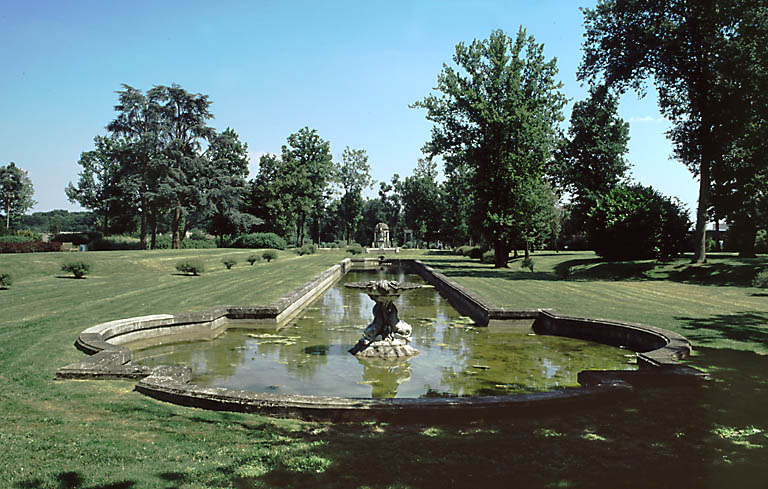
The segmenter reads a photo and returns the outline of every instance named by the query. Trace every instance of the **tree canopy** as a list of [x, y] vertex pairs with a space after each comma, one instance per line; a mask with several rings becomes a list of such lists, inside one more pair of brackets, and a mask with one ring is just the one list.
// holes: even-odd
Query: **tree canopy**
[[5, 228], [8, 229], [11, 225], [21, 218], [22, 215], [37, 203], [33, 200], [34, 188], [27, 171], [21, 169], [12, 162], [5, 166], [0, 166], [0, 206], [5, 218]]

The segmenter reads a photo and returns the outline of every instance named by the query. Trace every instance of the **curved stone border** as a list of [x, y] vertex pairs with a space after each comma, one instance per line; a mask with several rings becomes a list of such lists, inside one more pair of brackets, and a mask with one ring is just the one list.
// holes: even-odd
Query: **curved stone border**
[[107, 322], [88, 328], [79, 335], [75, 346], [90, 355], [82, 361], [60, 368], [56, 378], [124, 378], [141, 379], [135, 389], [151, 397], [175, 403], [209, 409], [264, 413], [313, 419], [338, 419], [431, 417], [441, 415], [464, 417], [468, 415], [500, 411], [521, 411], [578, 404], [626, 394], [633, 386], [654, 385], [707, 379], [706, 374], [676, 362], [691, 353], [691, 344], [681, 335], [658, 328], [632, 323], [560, 316], [546, 310], [515, 311], [495, 307], [417, 260], [392, 260], [387, 262], [408, 266], [440, 291], [460, 312], [473, 318], [478, 325], [487, 326], [506, 321], [529, 321], [535, 333], [573, 337], [621, 347], [636, 352], [640, 371], [581, 371], [577, 379], [583, 387], [520, 395], [450, 398], [386, 399], [355, 399], [332, 397], [270, 394], [220, 388], [208, 388], [189, 383], [193, 373], [190, 368], [165, 366], [150, 367], [131, 364], [132, 352], [122, 344], [186, 333], [212, 338], [245, 321], [251, 328], [255, 321], [274, 328], [284, 325], [352, 268], [379, 267], [382, 259], [351, 259], [347, 258], [268, 306], [252, 307], [223, 306], [196, 313], [146, 316]]

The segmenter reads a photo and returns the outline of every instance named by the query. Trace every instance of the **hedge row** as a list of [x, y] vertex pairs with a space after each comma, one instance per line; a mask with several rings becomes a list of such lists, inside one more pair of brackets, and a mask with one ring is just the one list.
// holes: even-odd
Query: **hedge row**
[[27, 241], [29, 242], [17, 243], [10, 243], [0, 242], [0, 253], [17, 253], [40, 252], [47, 252], [60, 251], [62, 243], [58, 242]]

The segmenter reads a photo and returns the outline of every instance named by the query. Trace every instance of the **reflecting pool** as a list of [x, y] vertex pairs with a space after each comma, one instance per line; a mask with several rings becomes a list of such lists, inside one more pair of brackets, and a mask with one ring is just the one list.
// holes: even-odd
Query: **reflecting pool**
[[578, 385], [577, 373], [586, 369], [630, 370], [637, 368], [635, 354], [629, 351], [576, 339], [537, 335], [527, 326], [502, 329], [475, 327], [470, 319], [462, 316], [430, 285], [399, 296], [395, 303], [401, 318], [413, 326], [412, 346], [421, 352], [407, 359], [389, 360], [358, 358], [348, 353], [372, 318], [373, 302], [363, 291], [345, 288], [343, 283], [385, 279], [426, 284], [420, 277], [397, 268], [374, 270], [353, 270], [304, 310], [303, 315], [279, 331], [260, 329], [230, 329], [214, 340], [185, 342], [146, 348], [134, 352], [134, 362], [146, 365], [184, 365], [192, 367], [194, 384], [260, 392], [369, 398], [498, 395], [551, 390]]

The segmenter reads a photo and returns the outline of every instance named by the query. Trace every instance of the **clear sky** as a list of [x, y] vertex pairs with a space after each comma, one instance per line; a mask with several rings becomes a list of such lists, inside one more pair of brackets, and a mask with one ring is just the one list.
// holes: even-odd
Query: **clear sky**
[[[249, 146], [252, 176], [256, 172], [259, 154], [278, 153], [287, 136], [305, 126], [317, 129], [321, 137], [330, 141], [335, 160], [346, 146], [366, 149], [375, 180], [389, 180], [393, 173], [410, 176], [431, 128], [424, 111], [407, 106], [431, 92], [443, 63], [449, 63], [457, 43], [487, 38], [498, 27], [513, 36], [521, 25], [545, 46], [546, 57], [556, 57], [565, 94], [575, 101], [585, 98], [587, 90], [575, 80], [580, 59], [583, 28], [580, 7], [592, 7], [595, 1], [544, 0], [452, 1], [277, 1], [207, 2], [133, 1], [129, 2], [5, 0], [0, 14], [0, 166], [13, 161], [28, 172], [35, 187], [36, 210], [80, 209], [68, 201], [63, 190], [69, 181], [77, 182], [79, 154], [93, 148], [93, 136], [106, 134], [105, 125], [114, 118], [115, 91], [125, 83], [140, 89], [177, 83], [189, 92], [209, 94], [215, 119], [210, 124], [219, 130], [232, 127]], [[621, 99], [620, 115], [630, 123], [630, 160], [636, 180], [679, 198], [694, 211], [697, 198], [697, 184], [683, 165], [670, 159], [671, 147], [664, 135], [669, 123], [660, 117], [652, 86], [642, 101], [632, 92]], [[564, 115], [570, 118], [570, 104]]]

